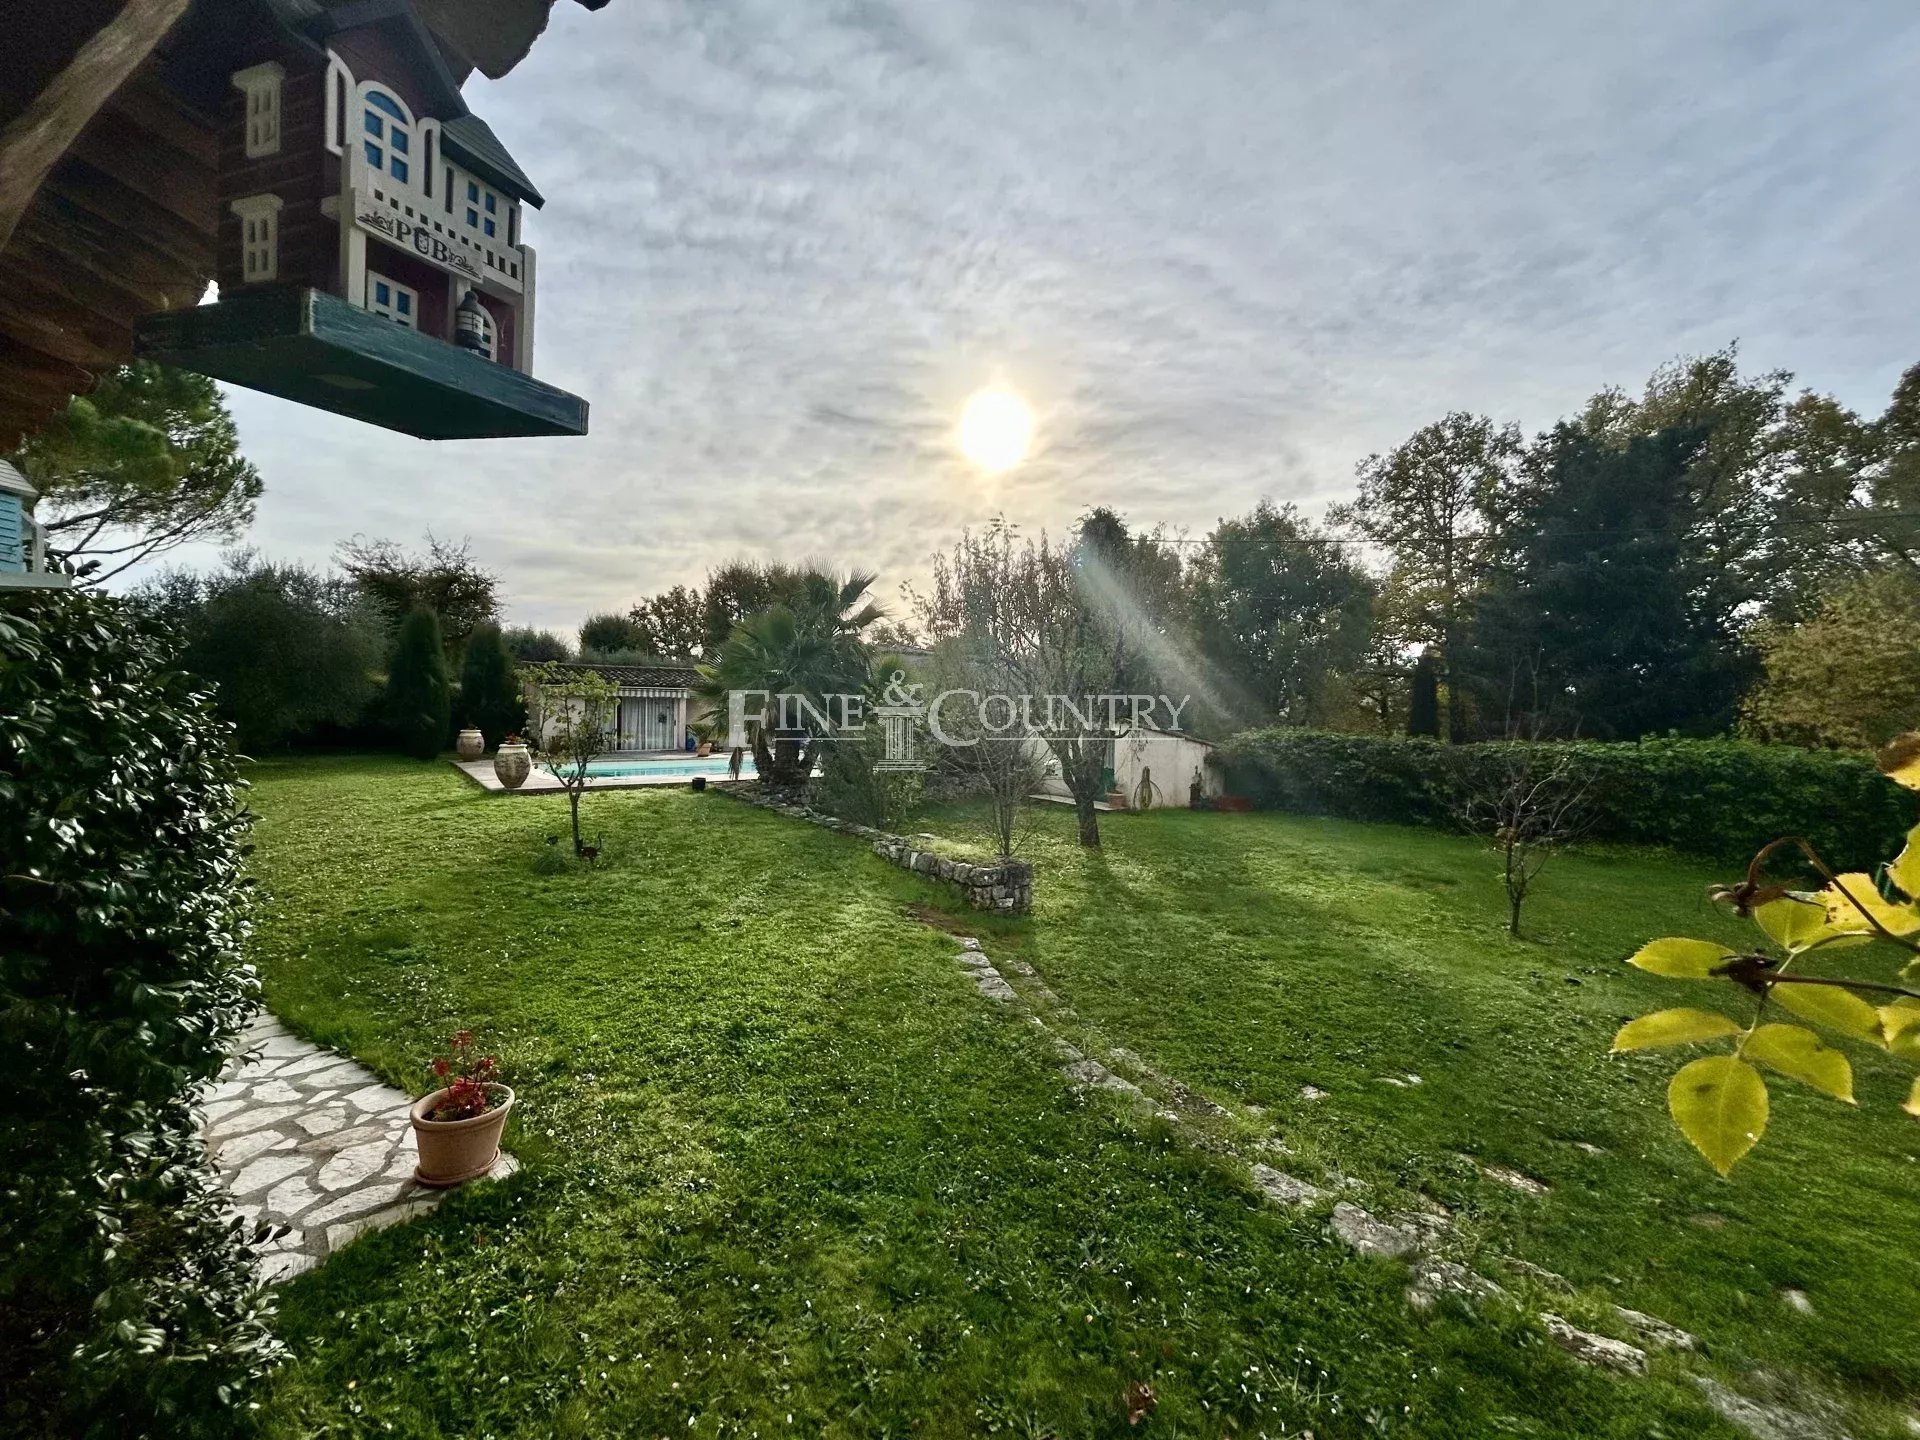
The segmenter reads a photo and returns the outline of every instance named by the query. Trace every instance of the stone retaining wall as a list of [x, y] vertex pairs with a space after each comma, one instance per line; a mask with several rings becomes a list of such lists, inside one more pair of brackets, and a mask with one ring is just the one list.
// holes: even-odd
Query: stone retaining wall
[[1018, 860], [984, 863], [953, 858], [915, 847], [910, 839], [837, 817], [807, 806], [800, 796], [787, 793], [767, 794], [743, 785], [711, 785], [709, 789], [753, 805], [871, 841], [875, 853], [896, 866], [954, 886], [970, 907], [1002, 914], [1029, 914], [1034, 890], [1032, 865]]

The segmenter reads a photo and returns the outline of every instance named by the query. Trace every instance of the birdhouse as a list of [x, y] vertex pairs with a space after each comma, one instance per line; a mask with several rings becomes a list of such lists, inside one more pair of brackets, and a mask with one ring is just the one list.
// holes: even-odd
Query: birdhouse
[[5, 461], [0, 461], [0, 588], [64, 588], [71, 585], [71, 576], [47, 569], [43, 532], [32, 514], [38, 493], [20, 471]]
[[587, 402], [533, 378], [538, 263], [526, 229], [544, 199], [492, 129], [465, 105], [455, 72], [470, 68], [420, 16], [415, 0], [234, 0], [194, 6], [165, 46], [170, 87], [214, 116], [217, 133], [217, 302], [145, 318], [136, 332], [140, 355], [420, 437], [434, 439], [585, 434]]

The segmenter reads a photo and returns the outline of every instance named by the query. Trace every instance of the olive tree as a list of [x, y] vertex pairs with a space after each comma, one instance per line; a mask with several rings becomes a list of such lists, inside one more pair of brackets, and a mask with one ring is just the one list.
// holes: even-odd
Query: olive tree
[[592, 669], [551, 664], [528, 666], [523, 673], [531, 744], [568, 796], [574, 855], [593, 859], [598, 850], [585, 845], [581, 830], [580, 803], [590, 777], [591, 762], [608, 749], [617, 717], [617, 690], [614, 684]]

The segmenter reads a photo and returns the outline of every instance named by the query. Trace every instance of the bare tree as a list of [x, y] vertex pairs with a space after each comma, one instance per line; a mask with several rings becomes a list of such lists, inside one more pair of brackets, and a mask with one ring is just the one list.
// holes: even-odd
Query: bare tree
[[1080, 844], [1093, 848], [1101, 844], [1095, 804], [1106, 790], [1119, 723], [1103, 698], [1131, 686], [1140, 655], [1141, 609], [1128, 603], [1123, 583], [1090, 547], [1056, 547], [1045, 537], [1020, 541], [1014, 528], [997, 519], [983, 535], [966, 534], [950, 556], [935, 556], [933, 594], [915, 597], [916, 618], [928, 636], [964, 642], [970, 654], [1010, 683], [1004, 693], [1024, 696], [1030, 703], [1020, 708], [1019, 731], [1042, 741], [1058, 761], [1063, 779], [1074, 798]]
[[[1469, 829], [1490, 839], [1503, 860], [1503, 883], [1509, 904], [1509, 935], [1519, 936], [1522, 907], [1531, 887], [1554, 853], [1577, 839], [1590, 822], [1584, 806], [1590, 783], [1577, 775], [1568, 749], [1542, 739], [1556, 722], [1551, 701], [1541, 693], [1542, 657], [1536, 654], [1514, 665], [1509, 676], [1504, 744], [1479, 753], [1496, 753], [1499, 759], [1483, 772], [1471, 771], [1464, 818]], [[1462, 763], [1473, 767], [1481, 762], [1463, 753]]]
[[1509, 906], [1509, 935], [1520, 936], [1522, 906], [1533, 884], [1554, 854], [1577, 838], [1585, 828], [1584, 803], [1589, 785], [1575, 775], [1569, 756], [1555, 744], [1543, 743], [1507, 745], [1498, 766], [1467, 801], [1466, 818], [1470, 828], [1490, 839], [1502, 860], [1502, 879]]

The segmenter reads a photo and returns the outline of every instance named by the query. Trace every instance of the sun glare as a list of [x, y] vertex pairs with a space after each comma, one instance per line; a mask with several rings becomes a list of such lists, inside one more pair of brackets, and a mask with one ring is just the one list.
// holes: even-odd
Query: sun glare
[[986, 472], [995, 473], [1009, 469], [1026, 458], [1033, 440], [1034, 413], [1017, 394], [1005, 389], [991, 388], [976, 392], [965, 404], [958, 426], [958, 446], [969, 461]]

